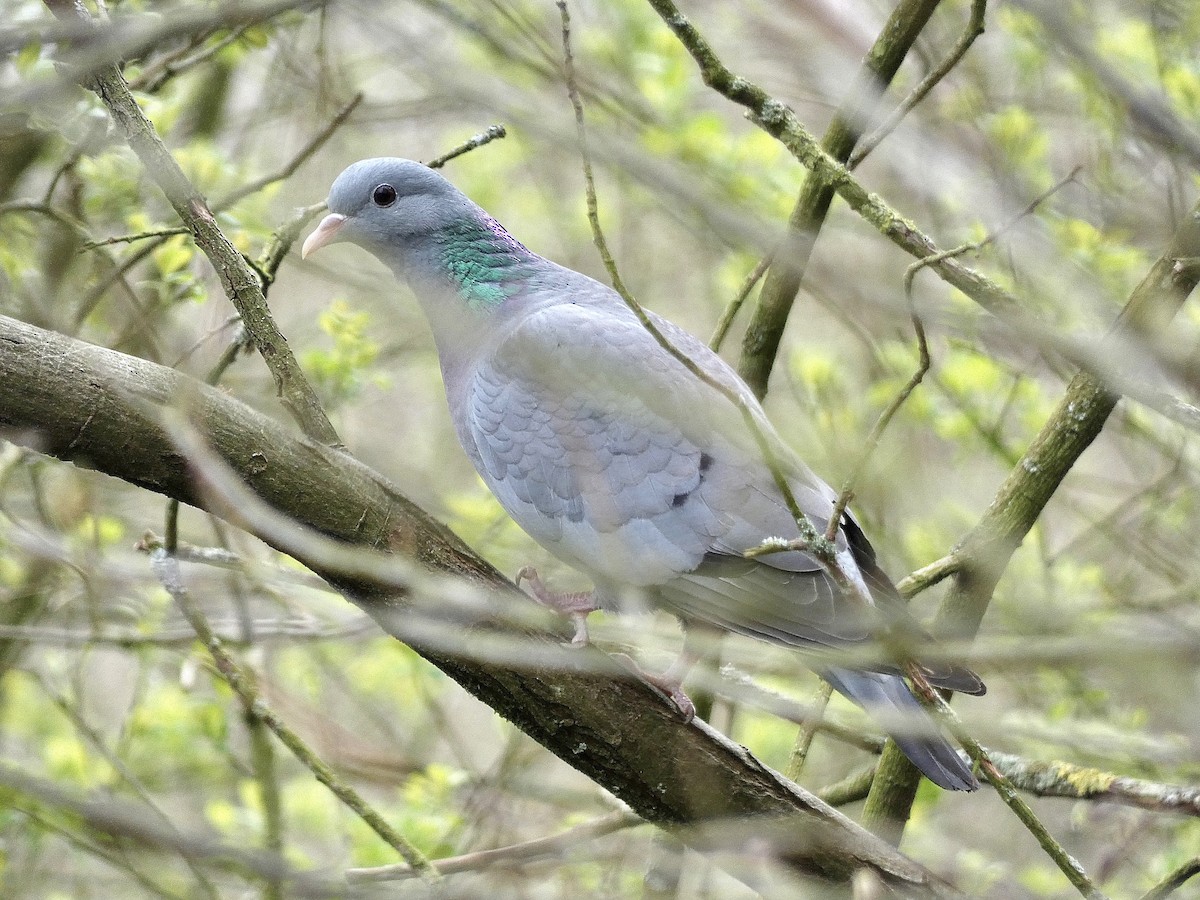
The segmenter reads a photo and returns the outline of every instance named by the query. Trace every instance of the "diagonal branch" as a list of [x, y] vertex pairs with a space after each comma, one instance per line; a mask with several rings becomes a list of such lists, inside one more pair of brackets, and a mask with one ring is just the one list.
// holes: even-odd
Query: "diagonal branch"
[[[152, 123], [137, 104], [117, 64], [105, 64], [81, 75], [81, 83], [100, 97], [120, 131], [190, 231], [196, 243], [212, 263], [225, 292], [235, 307], [273, 376], [281, 400], [308, 436], [335, 447], [341, 443], [313, 388], [305, 378], [284, 336], [270, 315], [258, 276], [219, 228], [210, 207], [160, 139]], [[77, 21], [79, 16], [90, 18], [83, 7], [64, 0], [46, 0], [53, 13], [64, 21]]]

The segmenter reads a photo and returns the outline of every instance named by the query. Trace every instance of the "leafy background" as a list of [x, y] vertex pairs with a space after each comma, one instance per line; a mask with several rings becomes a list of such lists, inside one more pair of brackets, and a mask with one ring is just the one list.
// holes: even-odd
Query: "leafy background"
[[[564, 80], [558, 12], [550, 2], [328, 2], [237, 29], [216, 21], [125, 61], [139, 100], [183, 167], [210, 200], [281, 168], [360, 90], [366, 100], [298, 172], [235, 203], [217, 221], [252, 259], [294, 208], [318, 202], [345, 164], [375, 154], [428, 160], [498, 121], [509, 135], [450, 163], [444, 172], [535, 251], [606, 281], [586, 224], [581, 168]], [[265, 766], [239, 707], [134, 545], [148, 529], [161, 534], [165, 503], [130, 486], [5, 443], [0, 448], [0, 713], [3, 760], [78, 792], [133, 799], [183, 832], [208, 827], [234, 846], [261, 846], [275, 830], [289, 863], [333, 871], [395, 862], [394, 853], [271, 738]], [[1185, 124], [1200, 116], [1200, 6], [1182, 2], [1064, 4], [1064, 33], [1104, 63], [1108, 77], [1022, 4], [992, 4], [984, 37], [858, 170], [860, 179], [947, 247], [1004, 231], [967, 260], [1022, 296], [1046, 330], [1098, 338], [1111, 323], [1196, 196], [1195, 160], [1145, 126], [1129, 96], [1154, 98]], [[1182, 785], [1196, 783], [1197, 457], [1194, 431], [1126, 401], [1073, 471], [1003, 576], [975, 653], [990, 694], [955, 704], [968, 729], [990, 748]], [[236, 551], [245, 568], [185, 567], [191, 591], [255, 673], [271, 706], [423, 852], [437, 858], [544, 836], [612, 811], [614, 800], [533, 743], [257, 540], [185, 508], [180, 539]], [[183, 234], [86, 247], [91, 242], [175, 225], [173, 213], [94, 98], [62, 75], [35, 26], [50, 20], [40, 3], [8, 0], [0, 86], [0, 312], [205, 377], [237, 331], [210, 267]], [[572, 5], [574, 48], [597, 169], [601, 219], [626, 282], [643, 303], [705, 337], [783, 225], [805, 174], [785, 150], [702, 84], [689, 57], [645, 3], [617, 0]], [[454, 444], [429, 334], [409, 293], [364, 253], [343, 245], [304, 263], [290, 255], [269, 292], [273, 310], [350, 448], [507, 573], [531, 562], [561, 587], [581, 584], [509, 523]], [[891, 425], [856, 491], [855, 508], [895, 578], [944, 556], [974, 523], [1060, 397], [1071, 370], [925, 272], [913, 296], [929, 331], [934, 369]], [[911, 374], [917, 355], [901, 282], [909, 259], [837, 203], [820, 238], [773, 374], [766, 407], [782, 434], [830, 484], [842, 483], [875, 419]], [[864, 0], [842, 4], [692, 3], [685, 8], [730, 66], [766, 87], [820, 134], [890, 7]], [[106, 841], [68, 811], [13, 794], [0, 809], [0, 893], [13, 897], [241, 895], [263, 887], [237, 871], [204, 869]], [[951, 796], [924, 785], [902, 848], [975, 896], [1070, 896], [1068, 884], [991, 792]], [[1200, 851], [1196, 818], [1098, 802], [1030, 799], [1051, 830], [1113, 896], [1136, 896]], [[455, 890], [509, 896], [652, 896], [669, 849], [644, 825], [578, 844], [562, 859], [459, 876]], [[772, 767], [786, 768], [797, 728], [747, 706], [719, 702], [714, 719]], [[968, 5], [943, 2], [884, 102], [905, 95], [961, 33]], [[730, 656], [774, 689], [807, 701], [818, 684], [799, 661], [731, 643]], [[639, 645], [650, 662], [666, 663], [679, 641], [671, 621], [598, 622], [601, 641]], [[281, 419], [269, 373], [252, 354], [229, 367], [222, 388]], [[822, 736], [800, 780], [818, 788], [862, 767], [867, 755]], [[1194, 392], [1200, 311], [1190, 302], [1172, 324], [1167, 352]], [[691, 855], [671, 896], [731, 896], [748, 889]], [[112, 18], [215, 11], [211, 4], [108, 3]], [[830, 715], [873, 730], [861, 714], [835, 700]], [[923, 617], [937, 608], [936, 587], [913, 601]], [[277, 796], [282, 825], [266, 822], [263, 797]], [[722, 351], [736, 361], [742, 314]], [[1156, 374], [1163, 360], [1121, 360]]]

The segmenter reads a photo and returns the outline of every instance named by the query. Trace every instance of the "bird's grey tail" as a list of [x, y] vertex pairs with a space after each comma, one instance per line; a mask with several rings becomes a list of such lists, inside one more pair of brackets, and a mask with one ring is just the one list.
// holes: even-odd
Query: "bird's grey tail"
[[971, 791], [980, 786], [969, 766], [955, 748], [938, 732], [928, 714], [900, 675], [834, 668], [826, 671], [824, 676], [836, 690], [848, 697], [885, 724], [897, 744], [911, 762], [930, 780], [944, 789]]

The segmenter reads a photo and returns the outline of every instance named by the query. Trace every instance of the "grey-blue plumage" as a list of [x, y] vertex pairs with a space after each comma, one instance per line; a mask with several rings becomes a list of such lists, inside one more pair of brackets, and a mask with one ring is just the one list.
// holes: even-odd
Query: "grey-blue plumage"
[[[841, 568], [875, 600], [872, 606], [840, 592], [815, 560], [796, 550], [746, 561], [742, 554], [771, 536], [796, 537], [799, 532], [759, 448], [736, 407], [664, 349], [611, 288], [532, 253], [440, 175], [415, 161], [387, 158], [357, 162], [337, 177], [329, 197], [330, 213], [304, 243], [305, 255], [328, 243], [348, 240], [368, 250], [411, 286], [431, 324], [456, 434], [483, 479], [515, 521], [546, 549], [594, 579], [597, 604], [610, 607], [633, 588], [685, 620], [785, 645], [838, 647], [864, 641], [883, 627], [908, 622], [902, 602], [853, 518], [847, 514], [836, 541]], [[883, 665], [873, 672], [834, 668], [824, 672], [834, 687], [883, 719], [907, 755], [927, 777], [943, 787], [970, 791], [978, 785], [968, 766], [930, 721], [898, 672]], [[749, 390], [729, 366], [695, 337], [651, 313], [652, 320], [669, 341], [721, 384], [745, 398], [772, 444], [799, 506], [818, 529], [825, 529], [837, 495], [778, 439]], [[929, 669], [933, 684], [982, 694], [982, 681], [960, 666]]]

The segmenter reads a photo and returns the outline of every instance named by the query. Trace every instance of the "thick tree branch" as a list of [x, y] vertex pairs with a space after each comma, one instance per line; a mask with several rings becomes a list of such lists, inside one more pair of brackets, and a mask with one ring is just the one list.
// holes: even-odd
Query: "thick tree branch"
[[[292, 437], [284, 427], [225, 395], [169, 369], [0, 317], [0, 423], [14, 440], [202, 508], [209, 506], [195, 469], [165, 432], [155, 411], [184, 397], [193, 423], [217, 454], [268, 504], [298, 522], [338, 541], [402, 554], [433, 571], [455, 574], [499, 597], [513, 587], [455, 537], [360, 463], [330, 447]], [[707, 839], [690, 827], [746, 817], [745, 840], [773, 841], [781, 858], [798, 870], [844, 881], [864, 866], [910, 894], [952, 896], [952, 889], [790, 782], [702, 723], [685, 724], [647, 685], [582, 665], [572, 669], [551, 668], [533, 659], [521, 666], [484, 661], [471, 654], [471, 644], [494, 635], [499, 624], [487, 619], [454, 623], [461, 640], [457, 650], [419, 645], [416, 650], [555, 754], [624, 800], [640, 815], [696, 844]], [[326, 570], [325, 574], [394, 635], [405, 632], [406, 596], [381, 590], [378, 583]], [[556, 636], [543, 633], [521, 637], [555, 648]], [[578, 651], [583, 662], [607, 661], [597, 650]], [[321, 562], [301, 559], [320, 572]]]

